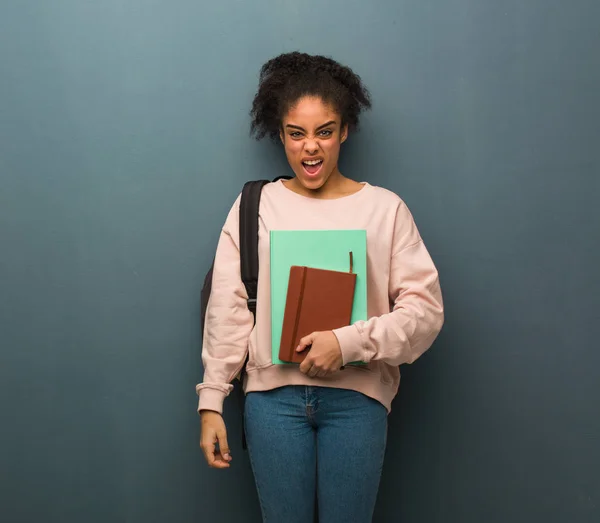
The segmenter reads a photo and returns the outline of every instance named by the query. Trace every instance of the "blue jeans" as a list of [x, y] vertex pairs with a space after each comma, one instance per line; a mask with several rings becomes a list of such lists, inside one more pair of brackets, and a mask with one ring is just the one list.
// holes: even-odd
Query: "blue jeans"
[[355, 391], [331, 388], [296, 386], [288, 386], [271, 391], [249, 393], [246, 400], [245, 414], [248, 449], [256, 482], [264, 523], [313, 523], [316, 495], [318, 495], [319, 523], [371, 523], [380, 481], [387, 436], [387, 410], [378, 402]]

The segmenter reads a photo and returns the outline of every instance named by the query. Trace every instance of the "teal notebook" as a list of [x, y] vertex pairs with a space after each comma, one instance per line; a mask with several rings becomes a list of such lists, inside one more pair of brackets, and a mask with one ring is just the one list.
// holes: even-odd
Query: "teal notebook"
[[361, 320], [367, 320], [367, 246], [365, 230], [316, 230], [296, 231], [272, 230], [270, 234], [270, 257], [272, 360], [273, 364], [286, 364], [279, 359], [279, 352], [290, 270], [291, 266], [295, 265], [346, 272], [348, 271], [348, 253], [353, 252], [354, 271], [357, 276], [351, 323]]

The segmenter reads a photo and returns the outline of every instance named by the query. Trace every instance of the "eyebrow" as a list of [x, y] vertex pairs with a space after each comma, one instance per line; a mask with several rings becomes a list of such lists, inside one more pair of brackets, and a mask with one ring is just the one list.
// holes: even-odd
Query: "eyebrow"
[[[316, 129], [318, 131], [324, 128], [333, 124], [334, 124], [335, 126], [336, 122], [335, 120], [332, 120], [328, 122], [324, 124], [323, 124]], [[286, 127], [300, 130], [304, 131], [306, 130], [301, 127], [296, 125], [288, 124], [287, 123]]]

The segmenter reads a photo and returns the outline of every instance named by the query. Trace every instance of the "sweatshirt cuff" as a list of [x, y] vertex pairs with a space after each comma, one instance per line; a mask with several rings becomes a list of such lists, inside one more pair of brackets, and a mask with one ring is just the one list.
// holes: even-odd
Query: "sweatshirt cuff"
[[365, 361], [365, 352], [363, 346], [361, 333], [355, 325], [350, 325], [338, 329], [334, 329], [333, 332], [337, 339], [342, 353], [343, 365], [355, 362], [360, 362]]
[[198, 412], [205, 410], [214, 411], [222, 414], [223, 410], [223, 405], [226, 395], [227, 394], [217, 389], [207, 388], [203, 388], [198, 393], [199, 398], [198, 407]]

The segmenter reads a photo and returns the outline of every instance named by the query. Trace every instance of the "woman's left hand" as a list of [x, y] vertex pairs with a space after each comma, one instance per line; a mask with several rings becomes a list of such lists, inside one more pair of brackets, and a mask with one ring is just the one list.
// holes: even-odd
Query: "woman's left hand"
[[341, 349], [338, 341], [333, 331], [326, 331], [324, 332], [315, 332], [301, 339], [296, 351], [301, 352], [312, 346], [308, 354], [300, 366], [300, 371], [312, 378], [324, 378], [340, 370], [343, 364], [343, 359]]

